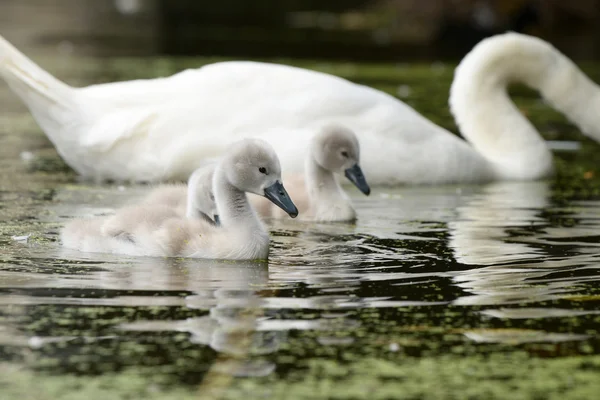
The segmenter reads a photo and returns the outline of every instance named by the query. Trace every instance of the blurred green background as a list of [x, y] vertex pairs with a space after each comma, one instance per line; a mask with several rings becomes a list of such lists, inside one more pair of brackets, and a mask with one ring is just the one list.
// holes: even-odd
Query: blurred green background
[[220, 0], [0, 0], [0, 32], [18, 47], [27, 50], [74, 52], [87, 55], [209, 55], [247, 57], [268, 57], [272, 56], [366, 60], [396, 60], [405, 61], [443, 59], [458, 60], [483, 37], [508, 30], [513, 30], [536, 35], [550, 41], [569, 56], [578, 59], [597, 59], [600, 54], [600, 29], [597, 22], [600, 12], [600, 0], [562, 1], [558, 0]]

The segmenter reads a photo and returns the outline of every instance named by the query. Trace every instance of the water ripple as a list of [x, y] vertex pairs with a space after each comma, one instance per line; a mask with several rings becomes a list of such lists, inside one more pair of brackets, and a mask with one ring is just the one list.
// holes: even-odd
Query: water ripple
[[56, 191], [54, 202], [34, 204], [28, 210], [35, 222], [19, 223], [10, 208], [0, 208], [0, 218], [8, 223], [2, 228], [5, 235], [31, 235], [27, 242], [6, 241], [0, 263], [0, 350], [17, 358], [24, 348], [63, 371], [75, 371], [86, 362], [115, 370], [130, 365], [177, 366], [178, 372], [214, 365], [223, 373], [235, 376], [265, 376], [281, 370], [291, 370], [305, 358], [331, 356], [342, 350], [347, 354], [439, 354], [467, 351], [471, 345], [482, 351], [495, 351], [493, 345], [513, 347], [534, 346], [539, 343], [581, 343], [600, 353], [597, 324], [600, 271], [600, 201], [578, 201], [565, 205], [552, 204], [548, 183], [506, 183], [483, 186], [383, 189], [371, 199], [355, 198], [360, 217], [356, 225], [298, 223], [292, 220], [274, 222], [272, 253], [268, 263], [142, 258], [77, 253], [59, 248], [55, 234], [64, 221], [74, 216], [103, 214], [147, 191], [145, 187], [94, 186], [79, 190], [67, 185]]

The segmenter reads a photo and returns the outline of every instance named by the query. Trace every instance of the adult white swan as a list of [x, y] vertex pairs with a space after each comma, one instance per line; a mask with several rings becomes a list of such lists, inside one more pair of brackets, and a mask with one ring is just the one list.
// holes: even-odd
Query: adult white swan
[[0, 37], [0, 74], [27, 105], [40, 126], [54, 144], [62, 158], [81, 175], [97, 179], [152, 181], [183, 179], [206, 160], [220, 156], [230, 143], [252, 133], [271, 143], [279, 155], [286, 173], [301, 173], [311, 134], [325, 124], [340, 123], [357, 132], [363, 156], [363, 167], [372, 184], [463, 182], [502, 179], [525, 180], [543, 178], [552, 171], [551, 155], [540, 136], [508, 98], [505, 87], [511, 81], [520, 81], [539, 90], [545, 98], [590, 136], [600, 141], [600, 121], [596, 111], [600, 109], [599, 89], [573, 63], [546, 42], [529, 36], [510, 33], [484, 40], [468, 54], [457, 69], [450, 102], [462, 132], [470, 144], [431, 122], [397, 99], [380, 91], [326, 74], [283, 65], [251, 62], [223, 62], [185, 71], [166, 78], [121, 82], [74, 88], [62, 83], [40, 68]]

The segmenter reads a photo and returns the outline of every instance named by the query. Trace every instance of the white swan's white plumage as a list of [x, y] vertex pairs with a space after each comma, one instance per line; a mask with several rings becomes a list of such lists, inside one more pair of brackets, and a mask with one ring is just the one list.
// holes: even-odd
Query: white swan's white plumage
[[246, 192], [267, 196], [295, 218], [297, 211], [281, 183], [281, 170], [278, 158], [271, 146], [262, 140], [246, 139], [231, 146], [216, 167], [213, 179], [213, 189], [221, 224], [219, 228], [200, 219], [179, 215], [175, 208], [159, 204], [145, 203], [120, 209], [114, 216], [100, 218], [76, 220], [67, 224], [61, 232], [61, 240], [64, 247], [90, 252], [104, 252], [143, 256], [185, 257], [219, 259], [267, 259], [269, 251], [269, 234], [248, 201]]
[[[366, 195], [370, 194], [370, 189], [359, 165], [360, 157], [360, 147], [354, 132], [336, 123], [323, 128], [313, 136], [306, 157], [304, 175], [294, 177], [286, 180], [286, 187], [298, 208], [300, 219], [323, 222], [347, 222], [356, 220], [356, 212], [349, 198], [340, 185], [335, 174], [344, 174]], [[285, 213], [262, 197], [252, 196], [251, 200], [257, 211], [264, 217], [285, 218]]]
[[465, 136], [475, 147], [428, 120], [394, 97], [377, 90], [326, 74], [289, 66], [251, 62], [222, 62], [183, 72], [166, 78], [105, 84], [76, 89], [60, 82], [34, 64], [0, 37], [0, 74], [27, 105], [64, 160], [81, 175], [98, 179], [153, 181], [184, 179], [206, 160], [221, 156], [229, 144], [253, 131], [272, 144], [281, 158], [286, 173], [302, 173], [307, 145], [314, 131], [331, 122], [341, 123], [357, 133], [363, 154], [363, 167], [372, 184], [462, 182], [501, 179], [536, 179], [550, 173], [550, 158], [540, 137], [506, 97], [505, 85], [510, 81], [519, 80], [537, 89], [589, 135], [600, 140], [597, 111], [598, 88], [565, 57], [546, 42], [524, 35], [506, 34], [484, 40], [474, 48], [457, 70], [451, 97], [452, 109]]

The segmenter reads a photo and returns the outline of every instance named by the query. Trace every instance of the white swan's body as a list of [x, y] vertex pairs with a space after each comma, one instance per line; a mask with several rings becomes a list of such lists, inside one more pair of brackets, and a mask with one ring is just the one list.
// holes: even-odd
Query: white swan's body
[[[220, 259], [267, 259], [269, 251], [269, 234], [247, 200], [246, 192], [265, 195], [285, 209], [294, 218], [297, 214], [297, 210], [280, 182], [281, 172], [278, 159], [272, 148], [264, 141], [247, 139], [233, 145], [216, 167], [213, 180], [213, 189], [221, 224], [219, 228], [200, 219], [179, 216], [175, 208], [162, 205], [146, 204], [124, 208], [111, 217], [105, 218], [76, 220], [66, 225], [61, 234], [62, 246], [88, 252], [104, 252], [143, 256], [184, 257]], [[116, 225], [129, 231], [111, 229]]]
[[185, 71], [167, 78], [96, 85], [78, 89], [63, 84], [39, 68], [0, 37], [0, 74], [27, 105], [64, 160], [83, 176], [99, 179], [154, 181], [185, 178], [206, 160], [221, 156], [228, 145], [252, 132], [271, 143], [282, 160], [287, 173], [301, 173], [307, 148], [312, 132], [331, 122], [341, 123], [357, 133], [364, 156], [362, 162], [366, 174], [374, 184], [461, 182], [501, 179], [537, 179], [551, 173], [550, 155], [539, 136], [507, 98], [505, 87], [509, 81], [519, 80], [539, 90], [587, 134], [599, 141], [600, 126], [597, 122], [598, 88], [565, 57], [544, 41], [523, 35], [506, 34], [481, 41], [457, 68], [451, 99], [452, 109], [465, 136], [474, 147], [428, 120], [399, 100], [380, 91], [326, 74], [283, 65], [249, 62], [225, 62]]
[[[356, 212], [349, 198], [340, 185], [334, 173], [345, 174], [366, 196], [371, 192], [359, 166], [360, 148], [355, 133], [344, 127], [336, 124], [325, 127], [312, 138], [306, 157], [304, 176], [296, 176], [291, 179], [286, 179], [287, 188], [299, 210], [300, 219], [323, 222], [347, 222], [356, 220]], [[264, 217], [283, 218], [286, 214], [262, 197], [252, 196], [251, 200], [257, 211]]]

